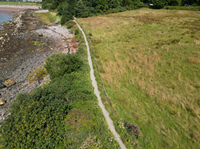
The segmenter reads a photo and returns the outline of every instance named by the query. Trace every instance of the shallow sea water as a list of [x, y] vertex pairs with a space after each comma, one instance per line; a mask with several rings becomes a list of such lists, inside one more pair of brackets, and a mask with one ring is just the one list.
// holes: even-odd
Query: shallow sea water
[[2, 30], [1, 25], [2, 25], [2, 21], [7, 22], [12, 19], [12, 15], [0, 13], [0, 30]]

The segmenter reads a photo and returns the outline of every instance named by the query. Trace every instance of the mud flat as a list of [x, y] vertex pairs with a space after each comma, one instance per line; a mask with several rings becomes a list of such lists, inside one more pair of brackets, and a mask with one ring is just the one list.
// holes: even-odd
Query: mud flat
[[[58, 25], [54, 24], [47, 28], [43, 27], [40, 19], [32, 14], [36, 10], [25, 10], [17, 13], [12, 20], [3, 25], [4, 30], [0, 32], [0, 101], [4, 100], [6, 104], [0, 105], [0, 126], [5, 117], [9, 114], [8, 110], [9, 106], [15, 98], [17, 94], [24, 92], [30, 92], [36, 88], [43, 82], [35, 81], [30, 84], [27, 77], [33, 70], [40, 66], [43, 66], [45, 59], [53, 53], [58, 52], [68, 53], [71, 52], [69, 40], [65, 40], [74, 36], [67, 30]], [[11, 82], [9, 85], [4, 84], [7, 82]]]

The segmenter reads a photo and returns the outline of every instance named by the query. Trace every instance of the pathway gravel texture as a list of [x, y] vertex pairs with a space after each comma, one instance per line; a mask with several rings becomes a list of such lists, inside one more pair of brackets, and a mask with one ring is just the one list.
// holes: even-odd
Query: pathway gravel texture
[[113, 123], [112, 119], [109, 117], [109, 113], [108, 112], [105, 108], [103, 104], [100, 96], [100, 92], [99, 92], [96, 80], [94, 75], [94, 71], [91, 57], [89, 48], [89, 44], [88, 44], [86, 36], [84, 32], [80, 26], [76, 21], [75, 19], [74, 21], [78, 26], [82, 33], [84, 37], [86, 44], [88, 55], [88, 60], [91, 71], [90, 69], [90, 77], [92, 81], [92, 84], [94, 88], [94, 92], [97, 97], [98, 101], [98, 103], [100, 107], [102, 110], [104, 116], [109, 127], [109, 128], [113, 134], [115, 139], [119, 144], [121, 148], [122, 149], [126, 149], [126, 148], [121, 139], [119, 135], [116, 131], [114, 126]]

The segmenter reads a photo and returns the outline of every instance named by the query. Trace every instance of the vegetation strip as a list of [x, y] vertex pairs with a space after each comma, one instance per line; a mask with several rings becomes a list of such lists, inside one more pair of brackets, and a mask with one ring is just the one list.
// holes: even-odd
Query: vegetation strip
[[[120, 147], [107, 126], [107, 124], [93, 92], [93, 87], [90, 78], [90, 68], [88, 64], [86, 47], [82, 34], [79, 34], [79, 30], [75, 22], [71, 21], [73, 24], [71, 25], [70, 32], [75, 33], [76, 36], [69, 41], [71, 45], [76, 44], [79, 46], [76, 54], [68, 54], [56, 53], [47, 58], [44, 67], [36, 68], [27, 81], [34, 82], [39, 81], [44, 78], [44, 75], [49, 74], [51, 81], [49, 81], [39, 87], [30, 93], [23, 93], [19, 94], [11, 105], [9, 115], [3, 122], [0, 128], [0, 148], [69, 148], [78, 148], [82, 149], [89, 148], [99, 148], [118, 149]], [[12, 83], [12, 79], [5, 82], [5, 84]], [[51, 22], [51, 19], [45, 17], [47, 22]], [[56, 44], [52, 51], [58, 49]], [[49, 35], [43, 34], [45, 39]], [[61, 33], [66, 36], [65, 32]], [[58, 39], [54, 35], [53, 38]], [[57, 33], [51, 32], [55, 35]], [[37, 44], [38, 48], [41, 46]], [[76, 40], [79, 43], [75, 43]], [[41, 19], [43, 20], [44, 15]]]
[[109, 114], [105, 108], [101, 100], [100, 93], [98, 89], [97, 83], [95, 79], [93, 66], [92, 63], [89, 47], [89, 44], [88, 44], [86, 36], [84, 32], [80, 26], [76, 21], [77, 20], [74, 20], [78, 26], [82, 33], [84, 37], [87, 49], [88, 55], [88, 60], [91, 71], [90, 69], [90, 77], [92, 81], [92, 84], [94, 88], [94, 92], [97, 97], [98, 101], [98, 103], [99, 105], [102, 110], [104, 116], [112, 133], [113, 133], [115, 139], [119, 144], [122, 149], [126, 149], [126, 148], [121, 139], [120, 138], [119, 134], [117, 133], [113, 124], [113, 122], [111, 118], [110, 119]]

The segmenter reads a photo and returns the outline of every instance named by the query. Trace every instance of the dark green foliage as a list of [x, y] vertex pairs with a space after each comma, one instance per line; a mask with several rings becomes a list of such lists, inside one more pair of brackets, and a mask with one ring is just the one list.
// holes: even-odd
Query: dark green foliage
[[168, 5], [173, 6], [178, 6], [178, 1], [176, 0], [171, 0]]
[[3, 123], [1, 128], [5, 144], [4, 145], [9, 148], [53, 148], [57, 146], [63, 142], [64, 136], [64, 123], [62, 122], [67, 114], [70, 108], [69, 101], [66, 101], [65, 96], [66, 89], [61, 85], [57, 83], [52, 83], [45, 87], [36, 89], [33, 93], [29, 94], [25, 93], [26, 94], [19, 94], [16, 99], [12, 104], [11, 108], [11, 114]]
[[74, 21], [68, 21], [67, 24], [67, 28], [69, 29], [73, 28], [76, 24]]
[[69, 22], [69, 19], [67, 15], [63, 15], [61, 19], [61, 25], [64, 25], [68, 20]]
[[55, 0], [51, 3], [50, 10], [54, 10], [58, 7], [59, 3], [57, 0]]
[[130, 0], [123, 0], [122, 3], [123, 6], [127, 6], [131, 4], [132, 1]]
[[120, 6], [120, 2], [117, 0], [108, 0], [108, 4], [109, 8], [115, 8]]
[[92, 33], [89, 33], [89, 36], [92, 36]]
[[[73, 16], [80, 17], [86, 17], [98, 14], [98, 13], [105, 14], [117, 12], [121, 12], [127, 10], [135, 9], [136, 7], [138, 8], [143, 6], [143, 3], [140, 2], [140, 0], [68, 0], [64, 1], [58, 0], [52, 0], [51, 3], [50, 9], [56, 9], [57, 7], [58, 15], [62, 15], [61, 24], [65, 24], [68, 21], [73, 19]], [[44, 5], [45, 7], [47, 2], [47, 1], [43, 1]]]
[[167, 9], [176, 10], [185, 10], [196, 11], [200, 11], [200, 7], [192, 7], [191, 5], [191, 7], [177, 6], [166, 6], [163, 8]]
[[79, 29], [77, 27], [75, 30], [75, 35], [78, 35], [79, 33]]
[[65, 3], [61, 3], [58, 7], [57, 9], [58, 15], [63, 15], [64, 9], [67, 10], [68, 4], [67, 2], [63, 2]]
[[42, 4], [42, 8], [45, 9], [49, 9], [51, 5], [51, 3], [43, 2]]
[[152, 4], [153, 2], [153, 6], [155, 9], [159, 9], [162, 8], [168, 4], [168, 1], [166, 0], [151, 0]]
[[63, 15], [61, 19], [61, 23], [62, 25], [66, 23], [67, 21], [72, 20], [73, 20], [73, 18], [74, 12], [72, 11], [73, 9], [70, 4], [69, 2], [67, 5], [66, 3], [63, 7], [63, 12], [62, 13]]
[[75, 11], [75, 15], [78, 17], [88, 17], [89, 15], [89, 11], [87, 7], [83, 4], [82, 0], [79, 0], [76, 4], [75, 9], [74, 7]]
[[81, 66], [82, 65], [82, 61], [78, 58], [76, 54], [71, 54], [67, 55], [59, 53], [55, 53], [57, 54], [53, 54], [51, 57], [47, 58], [45, 66], [44, 66], [46, 69], [51, 78], [54, 79], [56, 77], [64, 75], [66, 73], [70, 74], [71, 73], [74, 71], [78, 70]]

